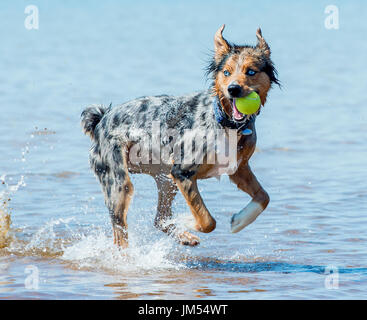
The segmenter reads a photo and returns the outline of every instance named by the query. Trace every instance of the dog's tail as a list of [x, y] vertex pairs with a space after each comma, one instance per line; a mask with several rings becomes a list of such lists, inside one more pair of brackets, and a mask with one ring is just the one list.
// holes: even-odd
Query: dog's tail
[[82, 112], [81, 117], [81, 124], [83, 131], [86, 135], [89, 135], [93, 140], [95, 137], [95, 129], [97, 125], [101, 120], [106, 111], [103, 107], [99, 106], [92, 106], [88, 107]]

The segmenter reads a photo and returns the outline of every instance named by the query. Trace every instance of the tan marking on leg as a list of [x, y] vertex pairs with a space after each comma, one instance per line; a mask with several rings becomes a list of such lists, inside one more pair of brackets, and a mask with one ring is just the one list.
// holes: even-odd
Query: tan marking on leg
[[126, 152], [123, 157], [123, 164], [124, 170], [126, 175], [122, 185], [116, 185], [111, 193], [111, 200], [114, 205], [113, 208], [113, 215], [112, 219], [114, 239], [114, 243], [120, 247], [125, 248], [128, 246], [128, 233], [127, 214], [130, 203], [133, 196], [134, 189], [128, 174], [127, 159], [126, 161], [127, 155]]
[[202, 199], [197, 186], [197, 182], [195, 178], [190, 179], [186, 179], [182, 181], [175, 179], [177, 185], [184, 197], [196, 221], [195, 230], [205, 233], [212, 232], [216, 226], [216, 222], [207, 209]]
[[126, 248], [128, 245], [128, 233], [127, 214], [130, 202], [132, 198], [133, 194], [133, 186], [129, 178], [130, 177], [126, 177], [122, 191], [118, 195], [120, 199], [114, 210], [113, 224], [114, 238], [114, 243], [123, 248]]
[[235, 174], [230, 176], [230, 179], [236, 184], [238, 188], [247, 193], [253, 198], [250, 203], [238, 213], [233, 215], [231, 221], [231, 231], [234, 233], [238, 232], [250, 224], [264, 211], [267, 206], [269, 202], [269, 196], [257, 180], [247, 163], [241, 166]]

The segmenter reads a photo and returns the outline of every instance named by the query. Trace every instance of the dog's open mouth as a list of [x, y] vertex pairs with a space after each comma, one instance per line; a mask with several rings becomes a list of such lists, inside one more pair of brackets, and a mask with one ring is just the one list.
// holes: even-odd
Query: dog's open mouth
[[232, 115], [235, 121], [242, 121], [245, 117], [245, 115], [238, 110], [236, 106], [236, 99], [230, 99], [232, 107]]

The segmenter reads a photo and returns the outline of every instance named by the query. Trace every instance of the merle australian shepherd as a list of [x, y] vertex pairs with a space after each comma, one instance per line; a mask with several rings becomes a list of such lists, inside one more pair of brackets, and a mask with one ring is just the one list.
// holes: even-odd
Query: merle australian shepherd
[[[213, 81], [209, 90], [181, 96], [146, 96], [115, 106], [106, 108], [96, 105], [89, 106], [82, 112], [81, 121], [83, 131], [91, 137], [90, 164], [102, 187], [113, 226], [114, 242], [121, 247], [126, 247], [128, 242], [127, 215], [129, 204], [133, 194], [133, 186], [128, 173], [142, 173], [150, 175], [156, 180], [158, 192], [158, 206], [154, 226], [172, 236], [182, 244], [194, 246], [199, 244], [199, 237], [185, 230], [181, 230], [171, 220], [171, 205], [178, 189], [182, 193], [194, 217], [191, 229], [208, 234], [216, 228], [216, 222], [206, 207], [198, 189], [197, 180], [218, 176], [224, 173], [228, 174], [231, 181], [241, 190], [249, 194], [252, 200], [231, 219], [231, 232], [237, 232], [253, 222], [268, 205], [269, 197], [250, 168], [248, 162], [255, 149], [256, 141], [255, 120], [266, 101], [268, 91], [274, 83], [279, 85], [277, 74], [270, 56], [270, 47], [264, 39], [259, 28], [256, 33], [257, 45], [233, 45], [222, 37], [224, 25], [216, 32], [214, 39], [215, 50], [207, 70], [208, 75]], [[202, 143], [200, 150], [201, 161], [181, 161], [177, 155], [185, 157], [186, 153], [191, 153], [195, 159], [199, 151], [181, 146], [198, 137], [203, 130], [208, 133], [214, 132], [226, 141], [225, 145], [235, 152], [235, 162], [227, 172], [217, 160], [221, 152], [216, 143], [212, 144], [205, 138], [201, 139]], [[250, 116], [240, 113], [235, 104], [235, 99], [247, 96], [253, 91], [257, 92], [261, 101], [261, 106], [257, 113]], [[159, 132], [155, 135], [151, 129], [155, 127]], [[154, 138], [156, 147], [152, 149]]]

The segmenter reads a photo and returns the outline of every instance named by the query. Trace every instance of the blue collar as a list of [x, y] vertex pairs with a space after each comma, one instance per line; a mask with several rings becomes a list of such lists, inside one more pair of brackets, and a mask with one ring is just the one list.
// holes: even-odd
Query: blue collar
[[249, 119], [247, 119], [243, 122], [237, 122], [230, 119], [224, 111], [221, 105], [220, 104], [218, 97], [216, 96], [213, 100], [213, 107], [216, 121], [223, 127], [226, 127], [232, 129], [237, 129], [239, 134], [241, 131], [241, 134], [248, 135], [252, 133], [252, 130], [248, 129], [248, 126], [255, 121], [256, 116], [255, 115], [251, 115]]

